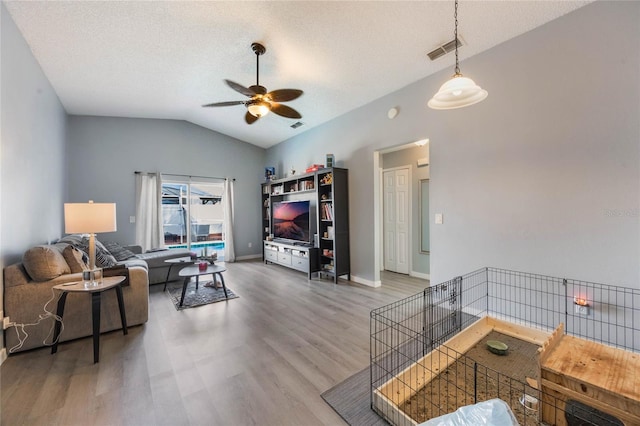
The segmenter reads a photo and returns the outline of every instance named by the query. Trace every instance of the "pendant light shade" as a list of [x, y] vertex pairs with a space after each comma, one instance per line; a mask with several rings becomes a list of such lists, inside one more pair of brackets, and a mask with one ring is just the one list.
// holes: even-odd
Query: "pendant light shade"
[[472, 79], [465, 77], [460, 74], [456, 74], [449, 80], [442, 85], [439, 90], [428, 103], [428, 106], [433, 109], [455, 109], [475, 104], [482, 101], [488, 96], [488, 92], [477, 85]]
[[455, 73], [450, 80], [444, 83], [428, 103], [428, 106], [433, 109], [438, 109], [442, 110], [459, 108], [472, 105], [482, 101], [488, 96], [488, 92], [480, 87], [471, 79], [462, 75], [459, 68], [458, 49], [458, 35], [457, 31], [458, 25], [457, 13], [458, 7], [458, 0], [455, 0], [455, 11], [454, 15], [455, 23], [455, 52], [456, 58]]

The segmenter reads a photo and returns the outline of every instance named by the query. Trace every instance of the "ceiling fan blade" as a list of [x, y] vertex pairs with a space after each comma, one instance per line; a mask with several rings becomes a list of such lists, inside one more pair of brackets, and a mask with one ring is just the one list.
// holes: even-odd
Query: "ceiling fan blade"
[[231, 106], [244, 104], [247, 102], [243, 101], [229, 101], [227, 102], [220, 102], [203, 105], [203, 107], [218, 107]]
[[274, 102], [283, 102], [290, 101], [296, 99], [303, 94], [303, 90], [293, 89], [282, 89], [278, 90], [274, 90], [266, 95], [268, 97]]
[[260, 118], [253, 115], [247, 111], [245, 115], [245, 119], [246, 123], [250, 125], [257, 121]]
[[298, 119], [302, 117], [299, 112], [292, 108], [285, 105], [279, 104], [274, 102], [271, 107], [271, 112], [287, 118], [293, 118]]
[[257, 94], [252, 90], [241, 85], [230, 80], [224, 80], [228, 86], [232, 88], [234, 90], [244, 95], [250, 97], [252, 97]]

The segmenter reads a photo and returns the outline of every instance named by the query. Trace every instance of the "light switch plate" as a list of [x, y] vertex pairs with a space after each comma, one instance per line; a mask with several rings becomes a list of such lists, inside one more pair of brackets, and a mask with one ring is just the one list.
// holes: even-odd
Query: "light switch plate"
[[132, 223], [135, 223], [135, 218], [136, 220], [135, 216], [130, 216], [129, 220], [131, 224]]
[[436, 215], [435, 213], [435, 224], [443, 224], [443, 214], [441, 214], [437, 213]]

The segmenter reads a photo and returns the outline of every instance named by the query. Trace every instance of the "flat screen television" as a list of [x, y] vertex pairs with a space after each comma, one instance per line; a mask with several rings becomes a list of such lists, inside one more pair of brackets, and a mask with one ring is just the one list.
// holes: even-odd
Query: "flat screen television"
[[272, 218], [272, 227], [274, 238], [309, 243], [311, 242], [310, 221], [310, 201], [290, 201], [274, 202], [272, 206], [273, 211]]

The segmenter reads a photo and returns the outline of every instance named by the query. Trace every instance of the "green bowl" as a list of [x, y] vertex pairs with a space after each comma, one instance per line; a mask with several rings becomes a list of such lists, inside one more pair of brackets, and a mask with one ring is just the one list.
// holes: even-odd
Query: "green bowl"
[[488, 340], [487, 343], [488, 350], [493, 353], [499, 355], [506, 355], [508, 348], [508, 347], [505, 343], [495, 340]]

